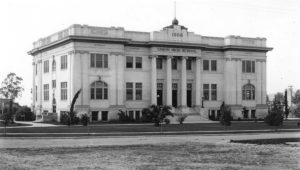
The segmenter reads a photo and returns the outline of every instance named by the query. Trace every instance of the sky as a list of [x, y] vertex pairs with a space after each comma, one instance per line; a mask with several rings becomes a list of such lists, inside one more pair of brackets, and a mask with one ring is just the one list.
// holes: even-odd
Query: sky
[[[85, 25], [108, 27], [115, 26], [123, 27], [127, 30], [134, 31], [142, 31], [149, 32], [161, 30], [165, 26], [170, 25], [174, 15], [174, 0], [71, 0], [1, 0], [0, 3], [0, 55], [0, 82], [2, 82], [8, 73], [13, 72], [24, 79], [22, 84], [25, 89], [21, 97], [16, 100], [21, 104], [30, 106], [32, 98], [30, 91], [32, 87], [32, 57], [26, 53], [33, 48], [32, 43], [42, 37], [44, 37], [64, 29], [73, 24], [87, 24]], [[300, 89], [300, 0], [176, 0], [176, 15], [180, 25], [183, 25], [191, 31], [204, 36], [217, 36], [224, 37], [230, 35], [236, 35], [248, 37], [267, 37], [267, 47], [273, 47], [273, 50], [267, 54], [267, 94], [273, 94], [277, 92], [282, 92], [292, 84], [294, 90]]]

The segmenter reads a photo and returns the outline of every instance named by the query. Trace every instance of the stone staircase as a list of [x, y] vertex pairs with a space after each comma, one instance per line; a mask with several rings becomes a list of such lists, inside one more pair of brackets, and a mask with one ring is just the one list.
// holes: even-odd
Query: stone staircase
[[204, 108], [190, 108], [186, 107], [188, 108], [172, 108], [171, 112], [174, 114], [174, 117], [167, 117], [170, 119], [170, 123], [175, 124], [179, 123], [177, 121], [178, 117], [183, 116], [187, 116], [184, 122], [185, 123], [207, 123], [212, 122], [212, 121], [208, 119], [208, 109]]

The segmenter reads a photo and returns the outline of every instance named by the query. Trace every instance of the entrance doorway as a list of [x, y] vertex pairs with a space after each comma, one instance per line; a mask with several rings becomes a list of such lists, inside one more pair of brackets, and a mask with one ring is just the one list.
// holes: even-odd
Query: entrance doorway
[[256, 118], [256, 110], [251, 110], [251, 118]]
[[172, 105], [173, 107], [177, 107], [178, 106], [177, 97], [178, 86], [177, 83], [172, 83]]
[[163, 83], [157, 83], [157, 105], [163, 105]]
[[107, 121], [108, 119], [108, 111], [102, 111], [101, 113], [102, 121]]
[[98, 121], [98, 111], [92, 111], [92, 121]]
[[192, 107], [192, 83], [188, 83], [187, 86], [187, 105], [188, 107]]

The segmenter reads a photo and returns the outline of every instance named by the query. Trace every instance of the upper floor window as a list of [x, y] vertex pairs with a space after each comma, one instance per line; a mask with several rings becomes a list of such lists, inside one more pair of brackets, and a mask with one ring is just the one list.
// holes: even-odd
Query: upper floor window
[[136, 97], [135, 95], [136, 100], [142, 100], [142, 83], [135, 83], [135, 85]]
[[243, 60], [242, 63], [242, 72], [245, 73], [255, 73], [255, 61], [245, 60]]
[[242, 99], [245, 100], [254, 100], [255, 98], [255, 87], [251, 84], [247, 84], [243, 86], [242, 91]]
[[44, 100], [47, 101], [49, 100], [49, 84], [44, 84]]
[[163, 69], [163, 62], [162, 58], [158, 58], [157, 57], [156, 62], [157, 69]]
[[44, 61], [44, 73], [48, 73], [49, 71], [49, 60], [45, 60], [47, 61]]
[[189, 57], [186, 61], [186, 69], [188, 70], [192, 70], [192, 61]]
[[67, 100], [67, 82], [61, 82], [61, 100]]
[[52, 80], [52, 88], [56, 88], [56, 80]]
[[142, 83], [138, 82], [137, 83], [127, 82], [126, 85], [126, 100], [142, 100]]
[[104, 100], [108, 99], [108, 86], [105, 82], [99, 81], [97, 81], [91, 84], [91, 99], [97, 99]]
[[217, 60], [211, 60], [211, 71], [217, 71]]
[[211, 84], [211, 100], [217, 100], [217, 84]]
[[107, 54], [103, 54], [91, 53], [90, 56], [90, 62], [91, 60], [90, 64], [91, 68], [108, 68], [108, 56]]
[[172, 65], [172, 69], [175, 70], [177, 70], [177, 58], [173, 58], [171, 61]]
[[209, 60], [203, 60], [203, 70], [205, 71], [209, 71]]
[[133, 83], [129, 82], [127, 82], [126, 85], [126, 100], [133, 100]]
[[52, 72], [55, 72], [56, 70], [56, 63], [55, 59], [53, 59], [52, 64]]
[[142, 67], [142, 57], [136, 57], [135, 60], [136, 58], [135, 68], [141, 69]]
[[126, 56], [126, 68], [133, 68], [133, 57], [131, 56]]
[[203, 99], [205, 100], [209, 100], [209, 84], [203, 84]]
[[63, 55], [65, 56], [61, 56], [61, 70], [67, 69], [67, 55]]

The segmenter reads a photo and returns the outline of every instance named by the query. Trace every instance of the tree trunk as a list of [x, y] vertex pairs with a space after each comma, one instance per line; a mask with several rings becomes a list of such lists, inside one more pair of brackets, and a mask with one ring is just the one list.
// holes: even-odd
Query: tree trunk
[[10, 99], [9, 106], [9, 114], [11, 123], [15, 122], [13, 120], [13, 99]]

